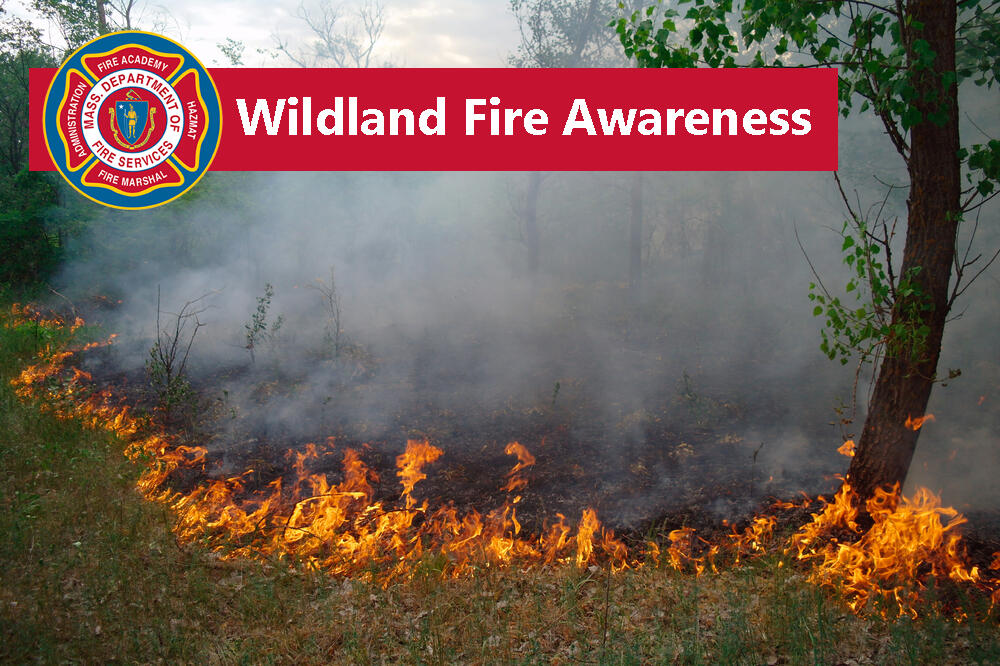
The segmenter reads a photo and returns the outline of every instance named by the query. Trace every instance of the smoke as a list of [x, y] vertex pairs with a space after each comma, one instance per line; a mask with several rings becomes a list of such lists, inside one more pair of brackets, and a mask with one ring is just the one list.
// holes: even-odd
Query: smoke
[[[646, 505], [713, 499], [691, 488], [739, 482], [747, 497], [829, 489], [829, 475], [845, 471], [847, 460], [835, 452], [844, 435], [860, 431], [869, 378], [860, 375], [854, 423], [837, 425], [852, 412], [855, 366], [830, 362], [818, 348], [822, 318], [814, 317], [807, 296], [812, 264], [830, 289], [839, 292], [847, 277], [838, 252], [845, 209], [829, 173], [650, 173], [643, 175], [643, 278], [639, 293], [629, 291], [630, 173], [546, 173], [537, 202], [540, 268], [534, 276], [528, 270], [525, 210], [526, 173], [257, 173], [210, 174], [191, 197], [152, 212], [109, 213], [88, 228], [58, 284], [79, 305], [101, 295], [122, 304], [93, 313], [102, 326], [121, 335], [107, 364], [141, 386], [155, 333], [158, 294], [163, 323], [185, 303], [205, 296], [188, 371], [209, 406], [206, 445], [234, 458], [265, 441], [279, 448], [337, 436], [359, 441], [403, 441], [414, 432], [468, 451], [510, 438], [536, 452], [552, 432], [581, 444], [581, 465], [599, 466], [607, 482], [612, 524], [642, 521]], [[984, 495], [997, 468], [998, 351], [993, 273], [969, 293], [968, 312], [947, 334], [944, 367], [962, 366], [964, 376], [933, 394], [936, 422], [926, 427], [912, 478], [971, 502], [997, 503], [996, 491]], [[901, 180], [899, 159], [870, 145], [888, 146], [875, 125], [851, 120], [842, 126], [842, 181], [857, 201], [878, 201], [884, 191], [870, 176]], [[329, 291], [332, 268], [340, 311], [341, 345], [335, 349], [321, 285]], [[248, 350], [247, 333], [268, 284], [274, 289], [266, 314], [267, 332]], [[905, 220], [905, 192], [896, 191], [886, 200], [886, 211]], [[648, 479], [642, 490], [620, 499], [637, 478]], [[998, 240], [994, 230], [975, 241], [980, 248]], [[938, 455], [943, 443], [959, 453]], [[729, 503], [711, 510], [731, 514]]]

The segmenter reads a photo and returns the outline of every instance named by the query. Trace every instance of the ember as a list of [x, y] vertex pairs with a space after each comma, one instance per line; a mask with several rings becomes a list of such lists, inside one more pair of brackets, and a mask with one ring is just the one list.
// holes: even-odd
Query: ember
[[929, 421], [932, 422], [936, 420], [933, 414], [927, 414], [919, 417], [907, 417], [905, 424], [906, 427], [914, 431], [920, 430], [924, 423]]

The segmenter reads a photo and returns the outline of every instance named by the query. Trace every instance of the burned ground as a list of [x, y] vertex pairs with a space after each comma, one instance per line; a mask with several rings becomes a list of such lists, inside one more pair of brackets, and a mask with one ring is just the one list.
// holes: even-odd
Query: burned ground
[[[473, 510], [485, 515], [519, 495], [517, 518], [527, 533], [540, 534], [561, 515], [574, 518], [589, 507], [628, 544], [691, 526], [707, 541], [718, 542], [762, 513], [771, 513], [791, 529], [805, 522], [814, 506], [800, 504], [803, 497], [832, 492], [845, 460], [835, 452], [839, 430], [815, 412], [794, 415], [781, 396], [791, 388], [778, 382], [749, 388], [724, 373], [695, 376], [647, 353], [621, 346], [617, 358], [586, 358], [589, 348], [566, 346], [558, 357], [534, 368], [520, 383], [537, 387], [533, 394], [493, 391], [482, 381], [479, 348], [501, 343], [473, 339], [462, 347], [426, 344], [396, 356], [355, 353], [339, 360], [296, 350], [223, 366], [193, 365], [192, 380], [198, 396], [193, 409], [168, 428], [179, 444], [207, 447], [209, 454], [201, 465], [173, 470], [166, 486], [183, 493], [209, 480], [240, 476], [245, 499], [251, 502], [279, 478], [284, 488], [296, 483], [295, 455], [315, 443], [320, 455], [304, 462], [306, 473], [325, 475], [332, 484], [343, 480], [343, 450], [356, 449], [369, 469], [375, 500], [388, 508], [402, 506], [396, 460], [408, 440], [427, 440], [445, 453], [423, 469], [428, 477], [417, 484], [413, 496], [433, 508], [452, 505], [462, 514]], [[141, 368], [123, 369], [122, 357], [144, 341], [124, 341], [79, 353], [74, 363], [92, 375], [95, 388], [110, 388], [139, 411], [163, 417]], [[987, 567], [1000, 534], [995, 513], [979, 512], [967, 531], [974, 562]], [[503, 449], [516, 440], [537, 458], [522, 474], [528, 485], [514, 494], [502, 489], [516, 460]], [[627, 358], [633, 390], [622, 400], [608, 394], [596, 379]], [[771, 425], [793, 418], [821, 424], [789, 445]], [[773, 506], [777, 499], [796, 501], [800, 506], [779, 510]], [[788, 454], [808, 458], [808, 465], [785, 460]], [[403, 363], [400, 357], [421, 359], [418, 363]]]

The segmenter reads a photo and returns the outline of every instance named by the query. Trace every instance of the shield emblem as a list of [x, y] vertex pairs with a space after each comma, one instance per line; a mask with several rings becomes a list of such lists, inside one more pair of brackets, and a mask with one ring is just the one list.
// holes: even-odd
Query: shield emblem
[[133, 99], [126, 99], [115, 103], [115, 118], [119, 133], [119, 137], [128, 144], [133, 145], [140, 141], [147, 125], [149, 114], [149, 102]]

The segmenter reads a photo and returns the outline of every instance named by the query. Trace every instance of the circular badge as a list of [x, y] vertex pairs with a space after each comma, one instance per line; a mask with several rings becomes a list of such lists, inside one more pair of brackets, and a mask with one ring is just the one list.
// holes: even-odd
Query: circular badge
[[171, 39], [147, 32], [125, 31], [102, 36], [78, 49], [59, 69], [46, 95], [44, 110], [44, 133], [48, 150], [59, 171], [78, 192], [99, 203], [124, 210], [150, 208], [171, 201], [192, 188], [208, 168], [217, 151], [221, 134], [221, 108], [218, 93], [208, 72], [191, 53]]

